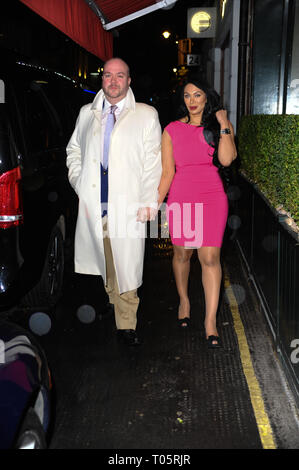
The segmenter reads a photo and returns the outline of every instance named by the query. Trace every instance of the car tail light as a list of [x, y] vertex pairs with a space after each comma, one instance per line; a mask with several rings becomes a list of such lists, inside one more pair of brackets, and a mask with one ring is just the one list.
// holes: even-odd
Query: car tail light
[[21, 172], [19, 167], [18, 167], [11, 170], [0, 175], [0, 228], [7, 228], [18, 225], [22, 222], [23, 218], [23, 213], [20, 189]]

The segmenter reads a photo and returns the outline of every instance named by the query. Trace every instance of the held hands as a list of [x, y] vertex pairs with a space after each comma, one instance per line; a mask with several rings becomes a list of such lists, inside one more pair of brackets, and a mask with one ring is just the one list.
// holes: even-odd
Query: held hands
[[138, 209], [137, 214], [137, 221], [142, 222], [153, 221], [155, 218], [158, 212], [159, 211], [155, 208], [149, 207], [142, 207]]

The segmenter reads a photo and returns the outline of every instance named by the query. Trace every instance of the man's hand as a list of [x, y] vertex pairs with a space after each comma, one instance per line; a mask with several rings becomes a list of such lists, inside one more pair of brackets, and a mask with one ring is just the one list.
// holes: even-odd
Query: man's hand
[[158, 212], [159, 211], [155, 208], [149, 207], [142, 207], [138, 209], [137, 214], [137, 221], [141, 222], [145, 222], [154, 220]]

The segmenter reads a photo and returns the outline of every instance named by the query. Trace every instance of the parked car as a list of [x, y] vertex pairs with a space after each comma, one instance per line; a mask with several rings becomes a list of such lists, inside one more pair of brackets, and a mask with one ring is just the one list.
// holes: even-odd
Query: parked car
[[64, 240], [68, 230], [72, 230], [75, 222], [74, 210], [77, 200], [68, 182], [65, 162], [66, 156], [65, 147], [74, 128], [76, 117], [81, 106], [94, 98], [89, 94], [85, 93], [74, 81], [58, 73], [17, 58], [12, 53], [0, 50], [1, 57], [0, 66], [0, 310], [8, 309], [19, 304], [40, 307], [52, 307], [57, 303], [62, 289], [64, 266]]
[[51, 419], [51, 393], [52, 387], [50, 371], [44, 352], [33, 336], [27, 331], [20, 327], [0, 319], [0, 443], [0, 449], [44, 449], [48, 447], [48, 442]]

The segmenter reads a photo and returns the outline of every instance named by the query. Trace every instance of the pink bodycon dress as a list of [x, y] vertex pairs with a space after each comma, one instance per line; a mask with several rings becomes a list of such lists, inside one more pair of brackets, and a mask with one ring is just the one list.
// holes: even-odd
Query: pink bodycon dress
[[199, 248], [203, 246], [210, 246], [221, 247], [228, 214], [228, 201], [217, 167], [213, 164], [212, 157], [214, 149], [206, 143], [203, 133], [203, 127], [198, 127], [179, 121], [173, 121], [165, 129], [171, 137], [173, 148], [173, 155], [176, 167], [176, 172], [169, 191], [166, 212], [171, 239], [173, 244], [187, 248]]

